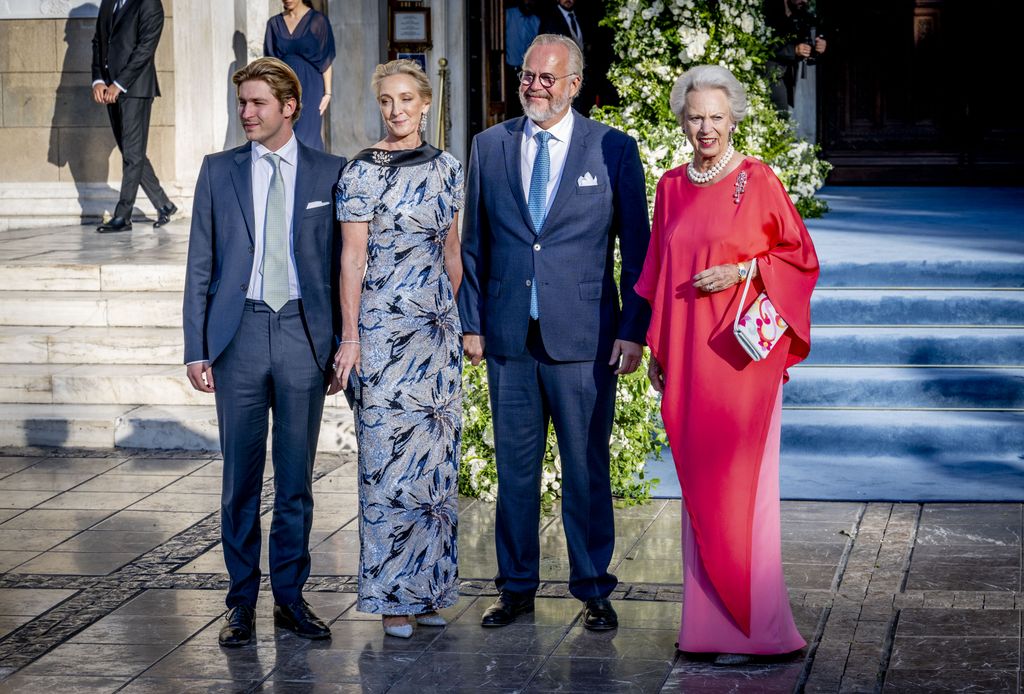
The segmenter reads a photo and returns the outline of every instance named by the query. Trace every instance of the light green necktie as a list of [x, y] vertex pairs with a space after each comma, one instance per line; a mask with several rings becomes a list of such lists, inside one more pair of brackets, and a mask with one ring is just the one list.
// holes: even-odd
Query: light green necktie
[[273, 170], [266, 205], [263, 254], [263, 301], [275, 312], [279, 311], [289, 300], [288, 256], [289, 250], [288, 227], [286, 217], [286, 204], [284, 184], [280, 168], [280, 156], [274, 153], [267, 153], [264, 158], [270, 163]]

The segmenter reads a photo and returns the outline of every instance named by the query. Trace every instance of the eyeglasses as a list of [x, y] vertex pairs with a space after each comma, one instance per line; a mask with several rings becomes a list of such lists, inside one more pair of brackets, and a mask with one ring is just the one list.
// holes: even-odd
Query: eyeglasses
[[570, 77], [576, 76], [577, 73], [571, 73], [561, 76], [555, 76], [549, 73], [544, 73], [538, 74], [527, 71], [520, 71], [517, 76], [521, 84], [528, 85], [532, 85], [535, 80], [539, 80], [541, 86], [547, 89], [552, 88], [558, 80]]

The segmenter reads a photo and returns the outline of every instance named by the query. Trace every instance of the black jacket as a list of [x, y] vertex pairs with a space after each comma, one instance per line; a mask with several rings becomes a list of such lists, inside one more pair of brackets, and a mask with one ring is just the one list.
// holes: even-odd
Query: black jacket
[[135, 98], [152, 98], [160, 95], [155, 64], [155, 54], [163, 28], [164, 14], [161, 0], [126, 0], [123, 8], [114, 14], [115, 0], [102, 0], [93, 41], [92, 78], [109, 84], [115, 81], [126, 90], [125, 96]]

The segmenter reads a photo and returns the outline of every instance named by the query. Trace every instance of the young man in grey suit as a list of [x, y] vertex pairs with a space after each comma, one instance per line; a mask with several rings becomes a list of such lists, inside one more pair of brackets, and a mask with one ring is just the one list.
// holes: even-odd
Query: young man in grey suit
[[249, 144], [205, 157], [196, 186], [188, 255], [183, 315], [187, 376], [195, 389], [215, 394], [224, 466], [222, 494], [222, 540], [230, 584], [226, 602], [229, 610], [218, 640], [223, 647], [242, 646], [252, 639], [260, 577], [260, 503], [270, 409], [274, 412], [272, 437], [275, 495], [269, 547], [275, 623], [309, 639], [329, 638], [330, 632], [301, 596], [310, 568], [309, 540], [313, 506], [311, 479], [325, 395], [339, 390], [331, 366], [340, 326], [338, 273], [340, 234], [333, 215], [333, 191], [345, 160], [303, 146], [292, 134], [301, 108], [300, 85], [292, 69], [275, 58], [260, 58], [235, 73], [240, 119]]
[[[632, 290], [641, 270], [650, 237], [644, 176], [636, 142], [622, 133], [581, 116], [569, 107], [580, 88], [583, 62], [578, 46], [566, 36], [540, 34], [527, 51], [520, 81], [520, 97], [526, 116], [497, 125], [475, 137], [469, 167], [463, 240], [464, 283], [458, 297], [466, 354], [474, 364], [486, 357], [494, 427], [498, 483], [496, 534], [499, 598], [483, 615], [482, 626], [504, 626], [532, 608], [539, 581], [539, 487], [548, 423], [553, 420], [561, 457], [563, 521], [571, 566], [568, 589], [585, 604], [584, 626], [595, 631], [616, 628], [617, 616], [608, 598], [618, 580], [608, 572], [615, 538], [609, 472], [609, 439], [613, 420], [616, 376], [636, 370], [650, 317], [648, 304]], [[617, 239], [622, 256], [620, 288], [615, 290], [613, 253]]]
[[132, 229], [132, 213], [140, 184], [158, 213], [154, 228], [165, 225], [177, 210], [162, 188], [147, 155], [148, 132], [153, 101], [160, 93], [155, 65], [155, 53], [162, 33], [164, 14], [160, 0], [101, 0], [92, 47], [93, 100], [106, 106], [116, 142], [122, 154], [123, 168], [120, 197], [112, 218], [97, 228], [100, 233], [127, 231]]

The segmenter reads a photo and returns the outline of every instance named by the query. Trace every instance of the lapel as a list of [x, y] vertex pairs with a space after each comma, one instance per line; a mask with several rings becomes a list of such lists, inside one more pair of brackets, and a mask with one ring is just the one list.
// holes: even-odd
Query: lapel
[[506, 127], [506, 135], [503, 142], [506, 170], [510, 188], [528, 230], [533, 230], [533, 225], [526, 198], [522, 187], [521, 168], [520, 164], [522, 140], [525, 123], [525, 116], [509, 121]]
[[252, 146], [251, 142], [237, 149], [234, 158], [234, 165], [231, 170], [231, 177], [239, 205], [241, 209], [247, 232], [252, 243], [254, 239], [254, 216], [251, 166]]
[[296, 178], [293, 202], [293, 210], [292, 231], [294, 248], [298, 248], [297, 238], [301, 228], [301, 221], [307, 205], [310, 200], [316, 177], [313, 168], [314, 164], [309, 149], [297, 140], [297, 161]]
[[549, 210], [545, 223], [545, 228], [549, 227], [551, 221], [576, 193], [576, 181], [584, 172], [588, 144], [589, 128], [589, 121], [574, 110], [572, 114], [574, 119], [573, 130], [565, 163], [555, 198]]
[[106, 30], [107, 34], [111, 33], [113, 24], [113, 8], [117, 1], [118, 0], [105, 0], [101, 2], [100, 11], [100, 25]]
[[134, 3], [133, 0], [125, 0], [124, 6], [122, 7], [120, 11], [112, 12], [118, 0], [114, 0], [111, 6], [112, 20], [112, 31], [114, 31], [121, 22]]

